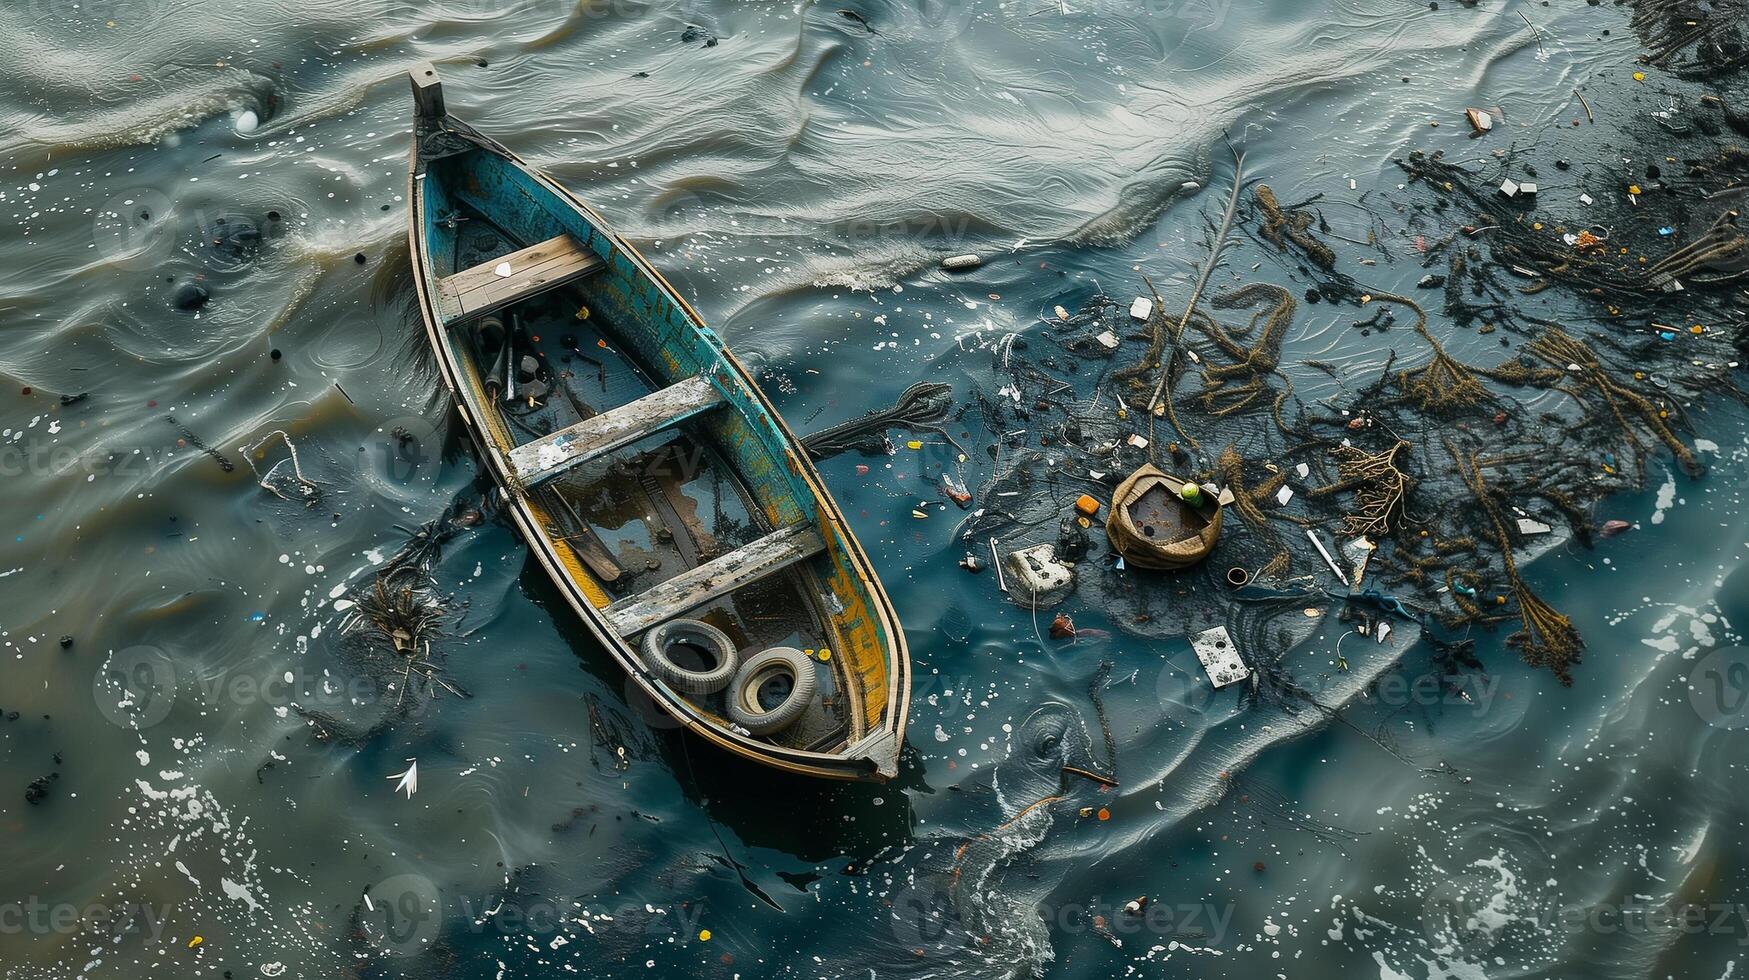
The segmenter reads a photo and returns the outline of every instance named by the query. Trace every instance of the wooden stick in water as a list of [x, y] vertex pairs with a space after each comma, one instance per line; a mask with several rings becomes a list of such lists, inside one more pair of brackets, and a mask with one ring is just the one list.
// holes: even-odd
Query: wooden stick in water
[[[1175, 343], [1179, 340], [1210, 277], [1224, 250], [1236, 212], [1237, 203], [1243, 184], [1243, 154], [1234, 150], [1235, 172], [1229, 201], [1208, 258], [1201, 271], [1187, 305], [1174, 330], [1173, 337]], [[1170, 376], [1170, 357], [1165, 357], [1162, 362], [1160, 379], [1146, 410], [1151, 414], [1159, 404]]]
[[1536, 42], [1540, 51], [1542, 43], [1540, 32], [1537, 28], [1523, 12], [1519, 11], [1519, 15], [1531, 30], [1533, 34], [1533, 38]]

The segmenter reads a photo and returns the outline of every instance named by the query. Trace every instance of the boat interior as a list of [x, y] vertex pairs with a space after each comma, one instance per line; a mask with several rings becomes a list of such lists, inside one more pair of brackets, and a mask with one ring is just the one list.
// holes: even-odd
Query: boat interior
[[[513, 162], [478, 149], [428, 162], [423, 193], [429, 291], [473, 417], [506, 460], [556, 560], [630, 655], [651, 666], [638, 638], [672, 620], [700, 621], [726, 634], [740, 660], [777, 647], [802, 651], [813, 679], [769, 671], [750, 693], [764, 710], [776, 708], [799, 687], [813, 687], [805, 712], [777, 732], [751, 732], [736, 724], [726, 702], [739, 684], [709, 694], [666, 686], [704, 722], [778, 747], [839, 754], [884, 724], [889, 707], [890, 642], [872, 596], [802, 475], [788, 459], [783, 433], [731, 366], [715, 336], [696, 328], [684, 311], [579, 210], [552, 194]], [[710, 647], [683, 639], [666, 651], [681, 666], [704, 673], [716, 665]]]

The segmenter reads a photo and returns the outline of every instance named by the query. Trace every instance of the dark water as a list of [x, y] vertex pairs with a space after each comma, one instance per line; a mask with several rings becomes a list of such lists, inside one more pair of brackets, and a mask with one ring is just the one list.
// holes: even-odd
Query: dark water
[[[1138, 640], [1083, 608], [1075, 644], [1040, 643], [1034, 618], [955, 565], [967, 548], [933, 487], [957, 453], [937, 438], [890, 458], [838, 457], [821, 468], [901, 609], [916, 666], [908, 768], [888, 787], [802, 786], [733, 764], [654, 720], [574, 623], [508, 526], [491, 522], [451, 543], [438, 576], [460, 603], [445, 650], [450, 676], [474, 697], [423, 702], [410, 718], [371, 733], [407, 693], [356, 671], [337, 652], [338, 598], [474, 481], [475, 465], [409, 360], [404, 188], [410, 61], [431, 59], [445, 72], [451, 107], [582, 193], [636, 240], [750, 365], [795, 429], [809, 432], [878, 406], [920, 378], [996, 388], [993, 348], [1099, 291], [1134, 296], [1143, 274], [1181, 296], [1219, 192], [1228, 132], [1284, 200], [1402, 195], [1390, 157], [1414, 145], [1473, 154], [1457, 111], [1467, 104], [1507, 106], [1506, 140], [1564, 139], [1574, 84], [1627, 84], [1636, 50], [1615, 7], [1398, 3], [861, 2], [854, 6], [750, 2], [240, 3], [10, 0], [0, 14], [0, 438], [6, 450], [0, 589], [0, 958], [7, 977], [665, 976], [1727, 977], [1740, 975], [1749, 937], [1737, 629], [1745, 616], [1742, 413], [1696, 407], [1708, 476], [1693, 481], [1657, 460], [1646, 492], [1607, 507], [1638, 528], [1591, 551], [1556, 546], [1529, 576], [1591, 641], [1571, 689], [1482, 637], [1489, 673], [1461, 698], [1432, 683], [1425, 648], [1366, 644], [1322, 616], [1286, 661], [1342, 718], [1240, 706], [1236, 690], [1208, 693], [1182, 640]], [[1313, 306], [1296, 320], [1283, 361], [1318, 357], [1361, 377], [1388, 352]], [[271, 496], [250, 472], [291, 466], [279, 430], [324, 496], [313, 508]], [[1110, 766], [1090, 689], [1101, 661], [1118, 788], [1062, 777], [1061, 766]], [[1292, 285], [1293, 269], [1247, 241], [1227, 268]], [[992, 257], [975, 275], [947, 278], [933, 261], [966, 250]], [[1308, 402], [1341, 390], [1329, 374], [1288, 369]], [[1406, 289], [1421, 268], [1386, 257], [1367, 276]], [[398, 427], [435, 449], [409, 465], [389, 449]], [[321, 740], [293, 706], [341, 718], [345, 731]], [[199, 312], [173, 309], [177, 290], [195, 281], [212, 296]], [[418, 794], [396, 795], [397, 775], [417, 759]], [[989, 472], [980, 445], [963, 472], [974, 488]]]

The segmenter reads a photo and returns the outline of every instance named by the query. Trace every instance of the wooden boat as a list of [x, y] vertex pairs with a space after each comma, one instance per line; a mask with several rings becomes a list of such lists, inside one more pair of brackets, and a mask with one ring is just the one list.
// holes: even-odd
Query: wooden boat
[[1222, 521], [1222, 505], [1204, 490], [1205, 504], [1194, 507], [1178, 494], [1186, 480], [1169, 475], [1148, 463], [1137, 469], [1115, 489], [1105, 528], [1112, 547], [1130, 564], [1149, 569], [1174, 570], [1192, 566], [1207, 557], [1219, 539]]
[[590, 207], [496, 142], [447, 114], [437, 72], [426, 63], [410, 72], [417, 118], [409, 175], [410, 238], [419, 302], [443, 378], [523, 537], [578, 616], [644, 694], [696, 735], [745, 758], [796, 774], [880, 781], [895, 776], [908, 713], [910, 664], [900, 624], [875, 572], [798, 442], [744, 368], [655, 269]]

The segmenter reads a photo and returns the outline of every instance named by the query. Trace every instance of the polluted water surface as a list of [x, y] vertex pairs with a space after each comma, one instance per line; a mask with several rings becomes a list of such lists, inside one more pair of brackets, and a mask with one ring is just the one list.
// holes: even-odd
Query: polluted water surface
[[[1742, 491], [1749, 455], [1739, 377], [1748, 266], [1740, 223], [1749, 121], [1743, 4], [1645, 0], [1617, 4], [942, 2], [335, 3], [24, 2], [0, 8], [0, 517], [0, 960], [8, 977], [1115, 977], [1739, 976], [1749, 933], [1741, 740], [1749, 724]], [[757, 766], [679, 724], [592, 633], [534, 550], [433, 363], [409, 237], [410, 68], [425, 62], [441, 74], [449, 110], [591, 205], [714, 330], [805, 450], [890, 601], [910, 657], [907, 739], [887, 782], [825, 782]], [[776, 527], [712, 458], [686, 443], [637, 443], [626, 463], [583, 462], [549, 522], [581, 568], [624, 575], [611, 600], [755, 543]], [[481, 342], [507, 431], [544, 438], [653, 387], [615, 337], [612, 299], [570, 304], [570, 284]], [[823, 678], [841, 678], [856, 650], [814, 634], [811, 591], [754, 595], [712, 620], [733, 642], [790, 647]], [[501, 260], [495, 213], [459, 206], [432, 215], [460, 270]], [[811, 725], [857, 725], [847, 687], [824, 686]], [[710, 633], [674, 654], [693, 675], [711, 671]], [[773, 706], [794, 692], [789, 660], [754, 695]]]

